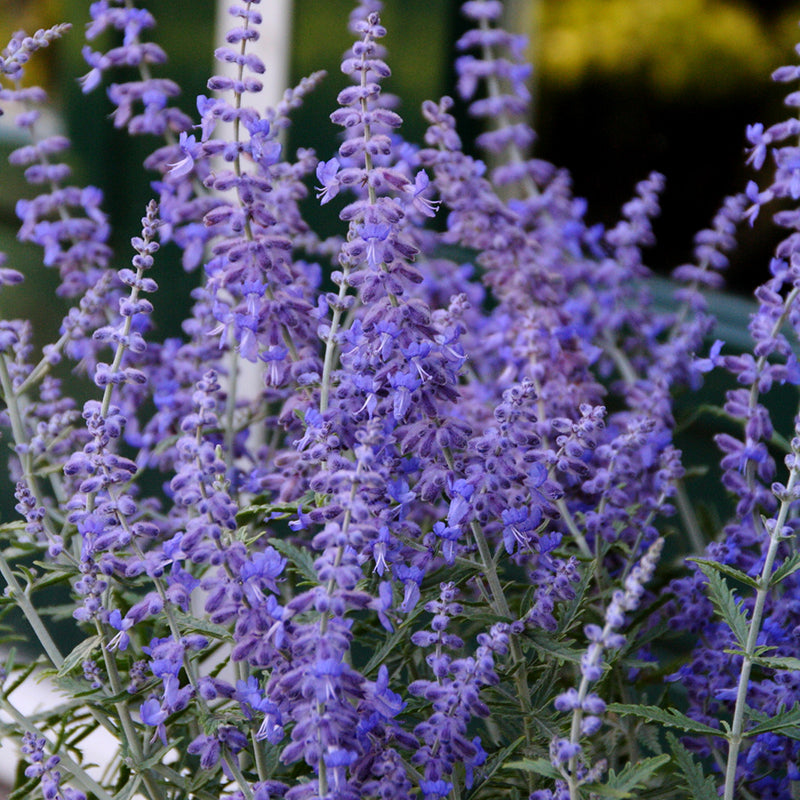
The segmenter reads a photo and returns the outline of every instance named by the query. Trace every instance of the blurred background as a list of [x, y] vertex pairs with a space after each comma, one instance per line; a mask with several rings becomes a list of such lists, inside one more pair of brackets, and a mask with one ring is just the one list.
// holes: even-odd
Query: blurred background
[[[656, 168], [669, 178], [657, 229], [658, 245], [648, 255], [651, 266], [664, 272], [689, 258], [693, 233], [708, 223], [725, 194], [742, 190], [751, 176], [743, 157], [745, 125], [758, 121], [770, 124], [786, 117], [781, 105], [783, 89], [768, 80], [773, 68], [797, 60], [792, 47], [800, 38], [800, 3], [795, 0], [507, 0], [508, 26], [531, 35], [530, 55], [535, 65], [533, 123], [539, 135], [534, 154], [571, 170], [576, 193], [589, 199], [589, 220], [613, 224], [636, 182]], [[45, 85], [55, 100], [56, 124], [74, 140], [76, 180], [102, 186], [122, 248], [135, 230], [150, 189], [140, 163], [155, 145], [151, 140], [132, 141], [115, 131], [107, 118], [111, 106], [101, 90], [87, 97], [80, 93], [76, 79], [87, 71], [80, 53], [89, 6], [87, 0], [0, 0], [0, 39], [4, 43], [15, 29], [35, 30], [69, 18], [75, 27], [59, 45], [36, 55], [29, 78]], [[393, 75], [385, 88], [403, 98], [404, 136], [419, 142], [424, 129], [418, 107], [423, 100], [453, 93], [452, 54], [465, 25], [455, 0], [385, 0], [383, 14]], [[327, 120], [344, 80], [337, 62], [351, 41], [345, 25], [353, 0], [280, 0], [291, 14], [287, 67], [292, 84], [315, 69], [328, 69], [329, 76], [296, 117], [288, 147], [311, 146], [327, 159], [336, 148], [336, 132]], [[216, 15], [215, 0], [151, 0], [144, 4], [158, 19], [157, 38], [171, 59], [160, 71], [183, 85], [183, 108], [195, 117], [194, 99], [215, 67], [211, 57]], [[763, 279], [775, 238], [765, 223], [745, 233], [729, 274], [731, 289], [746, 294]], [[0, 249], [11, 251], [12, 261], [27, 256], [12, 244], [16, 226], [13, 202], [24, 189], [19, 171], [0, 162]], [[13, 130], [4, 125], [0, 132], [3, 163], [13, 143]], [[466, 142], [476, 130], [460, 106], [460, 127]]]

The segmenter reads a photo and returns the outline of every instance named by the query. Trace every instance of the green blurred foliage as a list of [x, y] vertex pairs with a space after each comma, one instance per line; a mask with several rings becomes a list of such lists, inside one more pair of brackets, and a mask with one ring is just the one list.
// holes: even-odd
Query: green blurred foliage
[[[398, 110], [404, 120], [403, 135], [411, 142], [419, 142], [425, 129], [419, 108], [425, 99], [437, 99], [449, 90], [447, 84], [449, 64], [452, 54], [453, 34], [452, 27], [457, 11], [457, 3], [449, 0], [404, 0], [400, 2], [388, 0], [380, 17], [388, 33], [382, 43], [387, 49], [392, 75], [383, 85], [383, 90], [397, 96], [401, 103]], [[353, 0], [294, 0], [292, 79], [296, 81], [316, 70], [325, 69], [329, 74], [306, 105], [294, 118], [297, 144], [325, 149], [320, 151], [319, 156], [326, 159], [332, 155], [330, 135], [338, 130], [331, 125], [328, 115], [337, 108], [336, 96], [350, 81], [341, 74], [340, 65], [342, 54], [352, 45], [353, 37], [347, 28], [348, 15], [354, 6]]]

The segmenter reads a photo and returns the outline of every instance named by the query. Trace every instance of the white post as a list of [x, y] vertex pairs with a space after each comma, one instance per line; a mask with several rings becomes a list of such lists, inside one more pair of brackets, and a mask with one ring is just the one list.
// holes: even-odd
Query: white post
[[[263, 21], [259, 29], [260, 37], [258, 41], [247, 43], [248, 51], [257, 54], [266, 67], [266, 73], [261, 78], [264, 88], [260, 95], [260, 103], [266, 106], [273, 106], [281, 99], [289, 81], [291, 33], [292, 0], [262, 0], [261, 4], [252, 7], [261, 13]], [[217, 0], [215, 46], [225, 45], [225, 33], [237, 24], [237, 19], [227, 13], [232, 0]], [[215, 61], [213, 66], [215, 75], [219, 73], [232, 75], [235, 65], [219, 63]]]

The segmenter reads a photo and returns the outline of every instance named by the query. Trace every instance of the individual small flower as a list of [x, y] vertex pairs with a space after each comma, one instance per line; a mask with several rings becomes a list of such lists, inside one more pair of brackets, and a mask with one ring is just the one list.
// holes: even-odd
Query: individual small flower
[[180, 150], [183, 157], [177, 161], [167, 165], [170, 175], [174, 178], [178, 178], [183, 177], [191, 172], [194, 167], [194, 160], [197, 155], [198, 147], [194, 135], [188, 135], [185, 131], [181, 131], [179, 141]]
[[453, 494], [448, 511], [447, 520], [447, 526], [454, 526], [463, 522], [470, 512], [470, 500], [474, 493], [474, 488], [467, 480], [459, 478], [454, 482], [452, 490]]
[[340, 167], [339, 159], [333, 158], [328, 161], [320, 161], [317, 166], [316, 171], [316, 175], [320, 185], [317, 188], [317, 196], [320, 200], [321, 204], [325, 204], [335, 197], [339, 192], [341, 184], [338, 175]]
[[414, 208], [421, 213], [428, 217], [434, 217], [440, 202], [431, 200], [423, 196], [423, 193], [427, 191], [430, 185], [430, 180], [427, 174], [423, 171], [419, 171], [415, 177], [413, 186], [408, 185], [405, 190], [411, 195]]
[[554, 740], [554, 744], [551, 748], [551, 761], [555, 767], [567, 763], [572, 759], [576, 757], [580, 754], [582, 749], [579, 744], [563, 738]]
[[772, 141], [772, 137], [767, 133], [766, 137], [763, 123], [756, 123], [746, 126], [746, 137], [751, 146], [747, 162], [751, 164], [755, 170], [760, 170], [764, 163], [768, 150], [768, 146]]
[[528, 535], [537, 529], [542, 520], [542, 510], [536, 505], [529, 508], [507, 509], [502, 512], [502, 517], [504, 525], [503, 534], [503, 541], [507, 554], [512, 555], [519, 549], [530, 549], [534, 540]]
[[260, 119], [245, 123], [250, 134], [249, 151], [254, 160], [264, 169], [278, 162], [281, 154], [281, 144], [271, 132], [270, 122], [266, 119]]
[[720, 357], [720, 352], [725, 343], [724, 341], [717, 339], [713, 344], [709, 350], [708, 357], [695, 360], [695, 367], [702, 372], [708, 372], [714, 369], [723, 363]]
[[121, 651], [126, 650], [130, 642], [130, 638], [128, 632], [133, 626], [133, 620], [127, 617], [124, 619], [118, 609], [114, 609], [109, 613], [108, 623], [119, 632], [111, 639], [108, 645], [109, 649], [115, 648]]
[[140, 705], [140, 715], [143, 724], [149, 727], [155, 727], [155, 733], [152, 735], [154, 740], [157, 736], [165, 746], [167, 743], [167, 733], [164, 723], [168, 716], [167, 710], [162, 709], [161, 705], [157, 699], [151, 697]]

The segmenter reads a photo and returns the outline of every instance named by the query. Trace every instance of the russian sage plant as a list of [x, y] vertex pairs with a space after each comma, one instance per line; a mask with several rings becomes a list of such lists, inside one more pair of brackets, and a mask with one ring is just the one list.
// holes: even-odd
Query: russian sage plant
[[[337, 153], [285, 152], [281, 132], [324, 74], [308, 76], [273, 108], [259, 100], [264, 65], [252, 49], [264, 21], [257, 0], [233, 2], [227, 43], [214, 54], [236, 74], [212, 76], [192, 118], [180, 110], [151, 13], [127, 0], [98, 0], [85, 33], [83, 92], [106, 90], [111, 117], [95, 121], [148, 139], [152, 152], [143, 165], [153, 193], [127, 253], [113, 253], [100, 190], [73, 184], [64, 136], [40, 133], [46, 94], [25, 79], [28, 61], [60, 37], [82, 35], [65, 24], [31, 35], [16, 33], [0, 57], [0, 103], [26, 140], [9, 158], [31, 187], [16, 206], [20, 237], [58, 274], [58, 294], [67, 308], [56, 342], [35, 347], [31, 321], [0, 320], [0, 394], [15, 512], [0, 525], [7, 647], [0, 691], [3, 737], [17, 742], [21, 762], [13, 799], [78, 800], [252, 800], [688, 798], [800, 798], [800, 558], [796, 541], [800, 471], [800, 413], [792, 431], [774, 430], [765, 397], [775, 384], [800, 385], [796, 338], [800, 327], [800, 121], [747, 129], [752, 167], [775, 162], [774, 176], [725, 201], [709, 229], [696, 235], [695, 262], [675, 269], [670, 310], [656, 302], [641, 248], [651, 245], [663, 176], [645, 176], [613, 228], [591, 225], [565, 171], [530, 156], [525, 39], [504, 32], [499, 0], [470, 0], [461, 7], [471, 27], [457, 44], [458, 91], [486, 130], [464, 148], [448, 97], [424, 103], [425, 142], [407, 143], [392, 96], [378, 0], [356, 4], [333, 123], [341, 131]], [[740, 353], [712, 336], [706, 294], [719, 288], [738, 225], [775, 199], [783, 201], [774, 222], [788, 231], [755, 298], [751, 352]], [[703, 530], [675, 441], [681, 420], [676, 396], [697, 391], [712, 368], [731, 373], [733, 384], [717, 411], [732, 424], [718, 434], [722, 485], [736, 508], [719, 530]], [[179, 252], [183, 269], [196, 278], [179, 337], [162, 336], [151, 316], [169, 274], [158, 253], [163, 244]], [[56, 685], [61, 701], [26, 717], [16, 705], [20, 685], [31, 675]], [[321, 238], [303, 216], [303, 201], [312, 193], [339, 212], [339, 236]], [[115, 758], [100, 768], [85, 738], [98, 729], [114, 744]], [[0, 278], [8, 309], [24, 275], [3, 257]], [[795, 82], [800, 68], [785, 67], [773, 78]], [[32, 630], [37, 646], [13, 649]]]

